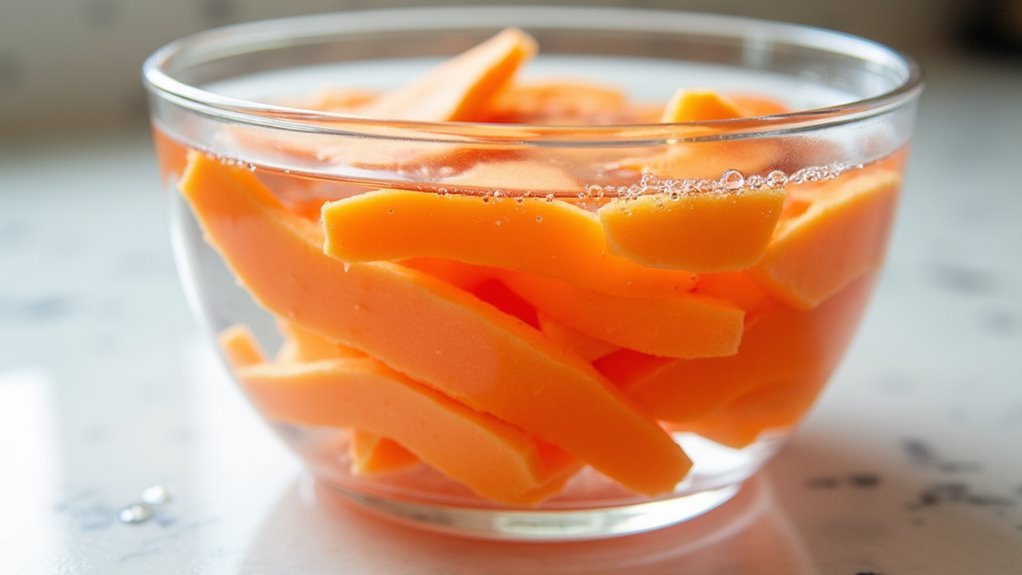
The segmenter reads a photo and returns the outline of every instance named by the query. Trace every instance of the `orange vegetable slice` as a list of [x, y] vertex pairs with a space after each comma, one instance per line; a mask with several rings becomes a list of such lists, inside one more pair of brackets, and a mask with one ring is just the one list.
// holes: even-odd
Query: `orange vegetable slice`
[[744, 312], [728, 303], [692, 294], [683, 294], [671, 297], [651, 298], [621, 297], [598, 293], [565, 283], [540, 277], [506, 273], [502, 278], [510, 288], [545, 314], [568, 326], [597, 339], [652, 355], [681, 358], [716, 357], [736, 354], [742, 337]]
[[691, 425], [690, 430], [716, 442], [739, 450], [753, 443], [767, 431], [784, 431], [797, 424], [813, 404], [826, 382], [826, 376], [809, 375], [775, 383], [751, 390], [717, 412]]
[[490, 101], [537, 51], [536, 41], [521, 30], [512, 27], [459, 55], [447, 60], [410, 84], [381, 95], [368, 105], [359, 110], [361, 114], [375, 118], [417, 121], [474, 121], [483, 116]]
[[626, 123], [638, 118], [629, 104], [627, 95], [618, 88], [582, 80], [567, 79], [513, 83], [495, 96], [486, 121], [502, 123], [593, 125], [613, 123]]
[[536, 502], [532, 492], [545, 484], [552, 476], [552, 470], [547, 469], [536, 443], [520, 430], [491, 416], [477, 412], [428, 387], [416, 383], [376, 361], [365, 358], [345, 358], [298, 364], [264, 364], [240, 368], [236, 373], [253, 401], [269, 418], [299, 425], [363, 429], [380, 436], [392, 437], [422, 460], [448, 477], [467, 486], [482, 497], [510, 504]]
[[293, 363], [313, 361], [317, 360], [350, 357], [364, 357], [364, 354], [350, 347], [330, 341], [292, 321], [279, 320], [278, 324], [284, 339], [284, 343], [277, 355], [277, 361], [283, 363]]
[[607, 238], [610, 251], [647, 266], [703, 272], [735, 271], [751, 267], [762, 259], [784, 207], [785, 193], [779, 189], [741, 190], [736, 193], [706, 193], [684, 194], [674, 199], [665, 198], [663, 194], [642, 196], [633, 200], [613, 201], [597, 210]]
[[828, 187], [819, 189], [805, 211], [780, 223], [763, 259], [749, 274], [771, 295], [801, 309], [814, 308], [881, 262], [893, 219], [901, 177], [898, 172], [887, 170], [871, 170], [841, 178]]
[[804, 311], [774, 305], [745, 331], [738, 354], [720, 358], [667, 360], [626, 350], [611, 354], [593, 363], [599, 370], [616, 383], [657, 419], [674, 423], [685, 423], [705, 418], [750, 390], [788, 379], [813, 375], [827, 376], [833, 370], [853, 335], [872, 288], [876, 274], [869, 273], [814, 310]]
[[426, 257], [418, 257], [400, 261], [400, 264], [404, 267], [421, 272], [446, 282], [465, 291], [470, 291], [484, 282], [493, 277], [491, 271], [487, 268], [447, 259]]
[[[612, 165], [616, 168], [654, 174], [663, 178], [690, 179], [718, 179], [728, 170], [736, 170], [747, 175], [764, 172], [774, 164], [781, 155], [782, 149], [778, 142], [763, 140], [758, 141], [708, 142], [693, 143], [683, 142], [664, 148], [655, 148], [651, 154], [622, 159]], [[735, 100], [718, 94], [710, 90], [683, 90], [677, 92], [663, 109], [660, 120], [664, 122], [698, 122], [740, 118], [759, 115], [762, 107], [761, 102], [749, 101], [751, 109], [745, 109]], [[687, 127], [679, 130], [679, 137], [684, 135], [691, 136], [712, 134], [710, 127]]]
[[[657, 423], [646, 416], [628, 398], [585, 363], [550, 343], [542, 334], [454, 286], [420, 272], [389, 263], [347, 263], [323, 254], [321, 229], [283, 208], [252, 173], [195, 153], [180, 187], [212, 246], [220, 252], [240, 282], [262, 306], [330, 339], [364, 351], [406, 375], [436, 388], [472, 409], [489, 413], [558, 446], [635, 492], [650, 494], [669, 492], [686, 474], [692, 463]], [[400, 436], [383, 433], [405, 443]]]
[[245, 325], [237, 324], [222, 331], [217, 337], [217, 343], [229, 367], [233, 370], [265, 362], [265, 355], [249, 329]]
[[675, 92], [663, 111], [660, 121], [664, 123], [695, 122], [739, 118], [745, 115], [735, 103], [711, 90], [682, 89]]
[[743, 272], [734, 271], [699, 275], [698, 287], [691, 293], [729, 302], [745, 312], [745, 323], [746, 329], [766, 311], [775, 304], [768, 294]]
[[[360, 430], [352, 430], [349, 449], [352, 472], [356, 474], [369, 474], [389, 472], [409, 468], [418, 463], [418, 459], [399, 444], [390, 439]], [[277, 355], [277, 363], [297, 363], [339, 358], [366, 357], [363, 353], [344, 345], [332, 342], [315, 333], [304, 328], [294, 322], [279, 320], [278, 324], [285, 341]]]
[[616, 345], [596, 339], [557, 321], [544, 313], [537, 313], [537, 320], [540, 330], [550, 339], [584, 360], [590, 362], [619, 349]]
[[327, 234], [326, 251], [337, 258], [353, 262], [366, 261], [399, 260], [416, 257], [436, 257], [548, 276], [606, 293], [625, 296], [662, 296], [687, 292], [695, 286], [694, 275], [685, 271], [651, 269], [608, 252], [603, 230], [595, 215], [565, 202], [526, 198], [520, 201], [505, 198], [486, 201], [478, 197], [434, 194], [399, 190], [378, 190], [324, 205], [322, 217]]
[[776, 115], [787, 113], [791, 111], [790, 107], [775, 99], [761, 95], [744, 93], [732, 93], [727, 95], [727, 100], [733, 104], [737, 109], [741, 111], [741, 116], [746, 117], [756, 117]]
[[349, 450], [352, 472], [357, 475], [369, 475], [407, 470], [418, 465], [420, 461], [417, 456], [399, 443], [391, 439], [369, 432], [358, 430], [352, 430]]
[[555, 192], [573, 192], [582, 189], [577, 181], [561, 168], [534, 160], [510, 160], [506, 161], [477, 163], [464, 172], [444, 180], [445, 184], [460, 188], [466, 186], [487, 191], [499, 190], [508, 191], [509, 186], [517, 191], [529, 191], [542, 193]]

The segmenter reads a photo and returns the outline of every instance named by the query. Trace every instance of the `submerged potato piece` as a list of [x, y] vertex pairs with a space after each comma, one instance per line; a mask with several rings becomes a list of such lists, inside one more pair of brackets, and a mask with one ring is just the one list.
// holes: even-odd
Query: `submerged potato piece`
[[[671, 145], [652, 148], [651, 153], [622, 159], [612, 165], [616, 168], [652, 174], [662, 178], [685, 179], [718, 179], [728, 170], [736, 170], [747, 175], [765, 172], [782, 156], [784, 149], [780, 142], [773, 140], [736, 140], [732, 141], [679, 142]], [[771, 101], [764, 98], [738, 97], [733, 98], [721, 95], [711, 90], [682, 90], [677, 91], [661, 112], [660, 122], [702, 122], [746, 118], [783, 109], [783, 105], [770, 106]], [[674, 127], [678, 137], [710, 136], [716, 128], [707, 126]]]
[[729, 302], [745, 312], [745, 323], [746, 329], [771, 307], [778, 304], [744, 272], [733, 271], [707, 274], [701, 274], [696, 289], [691, 293]]
[[495, 190], [506, 190], [510, 187], [516, 190], [524, 190], [543, 193], [550, 192], [572, 192], [580, 189], [579, 183], [563, 169], [549, 164], [533, 160], [505, 160], [507, 161], [484, 162], [478, 163], [458, 175], [445, 179], [443, 183], [457, 187], [468, 186], [488, 191]]
[[217, 344], [229, 367], [233, 370], [265, 362], [265, 355], [248, 327], [240, 324], [236, 324], [222, 331], [217, 337]]
[[785, 192], [779, 189], [741, 190], [736, 193], [704, 193], [684, 194], [672, 200], [658, 195], [641, 196], [635, 199], [608, 203], [599, 209], [598, 214], [606, 234], [610, 251], [647, 266], [703, 272], [737, 271], [751, 267], [762, 258], [779, 219], [785, 202]]
[[537, 48], [535, 40], [518, 28], [507, 28], [492, 38], [442, 63], [423, 76], [404, 86], [382, 94], [366, 106], [359, 109], [359, 113], [369, 117], [382, 119], [439, 122], [444, 121], [474, 121], [484, 117], [489, 102], [536, 52]]
[[540, 330], [549, 338], [582, 359], [591, 362], [620, 348], [616, 345], [594, 338], [564, 324], [543, 313], [537, 313], [537, 319]]
[[706, 418], [693, 423], [688, 429], [709, 439], [736, 449], [747, 447], [768, 431], [785, 431], [797, 424], [813, 404], [826, 382], [826, 375], [811, 374], [777, 382], [751, 390]]
[[420, 463], [419, 458], [399, 443], [391, 439], [370, 432], [358, 430], [352, 430], [349, 451], [352, 473], [358, 475], [369, 475], [406, 470], [416, 466]]
[[277, 361], [283, 363], [292, 363], [348, 357], [364, 357], [363, 353], [344, 345], [330, 341], [292, 321], [278, 320], [279, 328], [284, 339], [284, 343], [277, 355]]
[[694, 122], [719, 120], [739, 118], [745, 115], [738, 106], [727, 98], [711, 90], [680, 89], [674, 94], [662, 113], [660, 121], [664, 123]]
[[493, 100], [486, 121], [501, 123], [595, 125], [611, 123], [626, 123], [639, 119], [624, 92], [616, 87], [598, 84], [586, 80], [559, 79], [551, 80], [513, 83], [500, 92]]
[[508, 286], [544, 314], [591, 337], [622, 347], [658, 356], [685, 358], [718, 357], [736, 354], [742, 337], [744, 311], [726, 302], [692, 294], [655, 298], [622, 297], [603, 294], [554, 280], [521, 274], [505, 273], [502, 278]]
[[[421, 381], [475, 410], [488, 413], [558, 446], [635, 492], [649, 494], [669, 492], [686, 474], [692, 464], [671, 438], [627, 397], [584, 362], [553, 345], [538, 331], [446, 282], [396, 264], [345, 262], [322, 253], [322, 231], [310, 222], [284, 209], [251, 171], [222, 164], [204, 155], [193, 154], [181, 188], [211, 245], [219, 251], [234, 274], [263, 307], [329, 339], [363, 351], [417, 381]], [[412, 446], [395, 435], [381, 433], [399, 440], [411, 450]]]
[[801, 309], [814, 308], [875, 267], [882, 261], [894, 215], [901, 176], [892, 170], [868, 170], [861, 173], [847, 175], [827, 186], [817, 188], [806, 210], [780, 223], [763, 258], [749, 274], [771, 295]]
[[674, 423], [687, 423], [707, 417], [749, 391], [779, 381], [806, 376], [829, 376], [854, 334], [875, 280], [875, 272], [860, 278], [814, 310], [804, 311], [778, 305], [768, 308], [745, 332], [737, 354], [729, 357], [669, 360], [627, 350], [616, 352], [596, 361], [594, 365], [659, 420]]
[[[409, 468], [418, 463], [418, 459], [399, 444], [390, 439], [360, 430], [351, 430], [351, 442], [349, 448], [352, 472], [356, 474], [369, 474], [389, 472]], [[315, 333], [304, 328], [294, 322], [283, 320], [277, 320], [280, 330], [284, 338], [284, 342], [276, 358], [277, 363], [298, 363], [329, 359], [360, 357], [367, 357], [363, 353], [344, 345], [332, 342]]]
[[608, 252], [602, 226], [594, 214], [564, 202], [527, 198], [520, 202], [506, 198], [500, 200], [458, 195], [441, 196], [429, 193], [399, 190], [379, 190], [323, 205], [322, 218], [327, 235], [326, 251], [337, 258], [353, 262], [399, 260], [422, 257], [442, 258], [553, 277], [600, 292], [625, 296], [663, 296], [687, 292], [695, 286], [695, 276], [687, 271], [651, 269]]
[[477, 412], [428, 387], [416, 383], [376, 361], [366, 358], [346, 358], [297, 364], [262, 364], [240, 368], [237, 373], [251, 399], [268, 418], [298, 425], [361, 429], [380, 436], [393, 437], [416, 456], [448, 477], [467, 486], [479, 495], [495, 501], [514, 504], [536, 502], [533, 493], [554, 476], [553, 470], [547, 469], [536, 443], [520, 430], [491, 416]]

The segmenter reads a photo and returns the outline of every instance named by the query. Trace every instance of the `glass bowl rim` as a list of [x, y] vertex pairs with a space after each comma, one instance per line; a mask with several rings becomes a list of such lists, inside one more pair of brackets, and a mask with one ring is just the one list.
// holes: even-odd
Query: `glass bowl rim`
[[[743, 17], [672, 10], [567, 6], [527, 6], [495, 5], [392, 8], [333, 12], [269, 19], [214, 28], [184, 36], [159, 48], [146, 59], [142, 68], [143, 83], [150, 94], [197, 112], [241, 124], [324, 135], [356, 136], [438, 143], [463, 143], [470, 141], [522, 145], [627, 146], [759, 138], [785, 135], [839, 126], [893, 112], [914, 102], [923, 89], [923, 74], [917, 62], [907, 54], [873, 40], [841, 32], [811, 26]], [[195, 50], [215, 48], [209, 61], [249, 50], [288, 46], [297, 39], [309, 42], [354, 32], [381, 31], [498, 28], [506, 25], [601, 30], [640, 31], [640, 27], [658, 32], [683, 34], [697, 32], [703, 36], [782, 39], [791, 46], [853, 56], [863, 62], [898, 71], [903, 76], [897, 85], [881, 94], [831, 106], [772, 115], [697, 122], [563, 125], [504, 123], [398, 121], [262, 103], [220, 95], [176, 79], [166, 68], [174, 58]], [[739, 26], [747, 32], [735, 33]]]

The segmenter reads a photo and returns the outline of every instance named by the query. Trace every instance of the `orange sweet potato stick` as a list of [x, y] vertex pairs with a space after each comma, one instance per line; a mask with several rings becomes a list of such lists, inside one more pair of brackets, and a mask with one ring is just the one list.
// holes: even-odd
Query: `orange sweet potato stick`
[[327, 236], [326, 251], [337, 258], [352, 262], [398, 260], [428, 256], [549, 276], [605, 293], [626, 296], [664, 296], [687, 292], [695, 286], [695, 275], [684, 271], [650, 269], [608, 251], [602, 228], [594, 214], [563, 202], [529, 198], [520, 202], [510, 199], [490, 200], [469, 196], [448, 196], [401, 190], [379, 190], [323, 205], [322, 217]]
[[[351, 438], [349, 452], [352, 462], [351, 466], [353, 473], [360, 474], [381, 473], [405, 469], [413, 466], [419, 462], [415, 456], [402, 446], [391, 439], [360, 430], [351, 430]], [[278, 324], [285, 341], [275, 359], [279, 363], [298, 363], [329, 359], [357, 357], [367, 357], [363, 353], [344, 345], [329, 341], [315, 333], [304, 328], [294, 322], [279, 319]]]
[[738, 449], [747, 447], [768, 431], [784, 431], [797, 424], [809, 409], [826, 382], [826, 376], [812, 374], [781, 381], [751, 390], [716, 412], [690, 426], [692, 431], [717, 442]]
[[599, 209], [599, 217], [605, 231], [610, 251], [647, 266], [705, 272], [735, 271], [750, 268], [762, 259], [781, 214], [785, 199], [785, 191], [778, 189], [759, 189], [725, 193], [716, 192], [683, 194], [673, 199], [658, 195], [641, 196], [633, 200], [610, 202]]
[[686, 423], [704, 418], [751, 390], [779, 381], [806, 376], [828, 376], [853, 335], [877, 274], [869, 273], [814, 310], [802, 311], [780, 306], [771, 307], [746, 330], [738, 353], [730, 357], [668, 360], [626, 350], [612, 353], [593, 364], [657, 418], [672, 423]]
[[539, 332], [447, 283], [393, 263], [345, 263], [322, 253], [322, 231], [310, 222], [284, 209], [251, 171], [222, 164], [204, 155], [194, 154], [180, 187], [210, 242], [222, 255], [238, 279], [264, 307], [330, 339], [357, 348], [412, 378], [425, 383], [473, 409], [488, 413], [558, 446], [635, 492], [650, 494], [669, 492], [685, 475], [692, 464], [667, 434], [615, 387], [584, 362], [548, 342]]
[[401, 471], [417, 466], [420, 462], [419, 458], [413, 453], [396, 441], [370, 432], [359, 430], [352, 430], [349, 452], [352, 461], [351, 468], [353, 473], [359, 475], [368, 475]]
[[241, 368], [237, 373], [249, 395], [264, 414], [273, 419], [309, 426], [350, 427], [394, 438], [426, 463], [486, 498], [507, 503], [533, 503], [532, 491], [541, 487], [554, 475], [545, 466], [535, 442], [519, 430], [491, 416], [474, 411], [427, 387], [416, 383], [373, 360], [365, 358], [347, 358], [288, 365], [263, 364]]
[[[476, 412], [391, 370], [377, 361], [365, 357], [318, 360], [301, 364], [268, 364], [254, 337], [245, 326], [237, 325], [224, 330], [218, 337], [218, 342], [234, 374], [263, 413], [273, 419], [304, 426], [349, 427], [363, 423], [373, 431], [394, 432], [404, 438], [413, 438], [413, 444], [435, 468], [481, 495], [500, 502], [526, 504], [535, 503], [550, 495], [579, 466], [557, 448], [536, 442], [521, 431], [490, 416]], [[362, 472], [380, 472], [414, 464], [419, 457], [394, 442], [379, 444], [379, 433], [354, 432], [356, 453], [372, 458], [355, 460], [355, 470]], [[373, 448], [371, 453], [362, 452], [367, 447]]]
[[869, 170], [834, 181], [832, 186], [819, 189], [806, 210], [802, 213], [782, 222], [776, 231], [763, 259], [749, 274], [771, 295], [801, 309], [814, 308], [881, 262], [893, 219], [901, 177], [897, 172], [890, 170]]
[[738, 106], [727, 98], [711, 90], [687, 89], [680, 89], [674, 94], [662, 113], [661, 122], [665, 123], [696, 122], [739, 118], [745, 115]]
[[281, 363], [296, 363], [327, 359], [350, 357], [364, 357], [364, 354], [350, 347], [327, 340], [316, 333], [306, 329], [297, 323], [285, 320], [278, 320], [280, 331], [284, 338], [284, 342], [277, 356], [277, 361]]
[[622, 297], [603, 294], [562, 282], [531, 275], [504, 273], [502, 278], [509, 287], [543, 313], [566, 325], [592, 337], [619, 346], [658, 356], [682, 358], [721, 357], [737, 353], [743, 330], [743, 311], [726, 302], [692, 294], [655, 298]]
[[260, 364], [265, 362], [265, 355], [251, 331], [245, 325], [237, 324], [222, 331], [217, 337], [218, 346], [224, 356], [228, 366], [233, 370]]
[[439, 122], [444, 121], [473, 121], [484, 115], [488, 103], [537, 51], [536, 41], [518, 28], [507, 28], [492, 38], [442, 63], [428, 73], [409, 84], [383, 94], [358, 111], [363, 115], [383, 119]]
[[616, 345], [596, 339], [557, 321], [544, 313], [537, 313], [537, 320], [541, 331], [550, 339], [584, 360], [590, 362], [606, 355], [619, 349]]

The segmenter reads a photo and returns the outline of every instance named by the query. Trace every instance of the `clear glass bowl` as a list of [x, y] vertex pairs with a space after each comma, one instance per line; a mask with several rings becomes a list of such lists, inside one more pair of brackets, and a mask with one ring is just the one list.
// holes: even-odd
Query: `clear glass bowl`
[[[459, 7], [319, 15], [240, 25], [196, 34], [161, 48], [144, 65], [159, 160], [172, 205], [174, 248], [188, 298], [256, 407], [317, 478], [369, 509], [419, 526], [472, 536], [528, 540], [596, 539], [649, 530], [696, 516], [726, 501], [784, 442], [825, 384], [851, 339], [871, 292], [890, 232], [921, 83], [913, 61], [877, 43], [824, 30], [762, 21], [674, 12], [534, 7]], [[541, 51], [522, 76], [617, 86], [642, 109], [660, 108], [680, 86], [701, 87], [731, 94], [749, 104], [780, 102], [788, 109], [764, 106], [750, 118], [674, 123], [613, 114], [597, 124], [536, 123], [386, 121], [328, 109], [323, 96], [394, 88], [508, 26], [519, 26], [537, 39]], [[731, 243], [764, 245], [754, 259], [740, 265], [721, 255]], [[771, 223], [758, 244], [751, 231], [768, 211]], [[321, 218], [323, 204], [339, 200], [345, 208]], [[503, 165], [479, 179], [475, 168]]]

